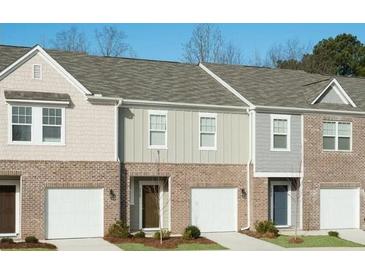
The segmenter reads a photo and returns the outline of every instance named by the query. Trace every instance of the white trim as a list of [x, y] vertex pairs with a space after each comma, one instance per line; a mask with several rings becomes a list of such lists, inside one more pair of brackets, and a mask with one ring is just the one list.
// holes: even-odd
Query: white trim
[[64, 105], [68, 105], [71, 103], [68, 101], [54, 101], [40, 100], [36, 100], [18, 99], [5, 99], [6, 102], [11, 103], [23, 103], [40, 104], [47, 104]]
[[199, 63], [199, 67], [201, 68], [212, 77], [219, 83], [227, 89], [233, 94], [250, 107], [254, 107], [254, 105], [248, 100], [238, 92], [226, 82], [219, 77], [205, 66], [201, 63]]
[[302, 173], [300, 177], [300, 190], [299, 188], [300, 194], [300, 209], [299, 228], [302, 229], [303, 229], [303, 193], [304, 185], [303, 187], [304, 181], [304, 177], [303, 179], [304, 171], [304, 115], [301, 115], [301, 168], [300, 172]]
[[[167, 139], [168, 133], [168, 111], [158, 110], [149, 110], [148, 113], [148, 148], [151, 149], [168, 149], [168, 144], [167, 146], [168, 137]], [[150, 135], [151, 131], [157, 131], [155, 130], [151, 130], [150, 125], [151, 127], [150, 120], [151, 115], [158, 115], [165, 116], [166, 120], [166, 128], [164, 132], [165, 132], [165, 144], [163, 145], [151, 145], [151, 137]], [[163, 130], [160, 130], [160, 132], [163, 132]]]
[[292, 225], [291, 218], [291, 182], [287, 182], [283, 181], [281, 182], [270, 182], [270, 191], [271, 189], [270, 197], [271, 201], [270, 202], [271, 207], [270, 208], [270, 216], [272, 221], [273, 219], [273, 190], [274, 186], [283, 185], [288, 186], [287, 197], [287, 224], [285, 225], [277, 225], [276, 227], [280, 228], [289, 227]]
[[[326, 120], [322, 121], [322, 150], [325, 152], [352, 152], [352, 136], [353, 138], [352, 129], [352, 122], [348, 121], [337, 121], [329, 120]], [[338, 128], [338, 124], [341, 123], [350, 124], [350, 136], [339, 136]], [[350, 138], [350, 149], [348, 150], [339, 150], [338, 147], [338, 141], [339, 137]], [[324, 149], [323, 146], [323, 137], [334, 137], [335, 139], [335, 149]], [[335, 135], [324, 135], [324, 126], [323, 128], [324, 123], [334, 123], [335, 125]]]
[[133, 177], [131, 181], [130, 179], [130, 205], [135, 205], [135, 182]]
[[119, 156], [119, 108], [122, 103], [122, 100], [118, 100], [118, 102], [115, 107], [115, 120], [114, 129], [115, 147], [115, 158], [118, 163], [120, 161]]
[[281, 178], [296, 178], [303, 177], [303, 172], [254, 172], [254, 177], [264, 177]]
[[[64, 146], [65, 144], [66, 116], [65, 111], [66, 113], [65, 107], [61, 106], [57, 107], [53, 106], [40, 106], [28, 105], [8, 104], [8, 145], [37, 145], [60, 146]], [[32, 107], [32, 123], [30, 124], [31, 128], [31, 141], [12, 141], [12, 107]], [[60, 125], [61, 129], [61, 138], [59, 142], [47, 142], [43, 141], [43, 114], [42, 112], [43, 108], [54, 108], [61, 109], [61, 119], [62, 124]]]
[[255, 107], [256, 109], [261, 110], [266, 110], [270, 111], [274, 110], [278, 110], [292, 113], [294, 111], [301, 113], [303, 112], [314, 113], [318, 112], [321, 113], [343, 114], [352, 115], [350, 114], [359, 115], [365, 115], [365, 111], [350, 111], [342, 110], [322, 109], [318, 109], [304, 108], [292, 107], [272, 106], [264, 106], [260, 105]]
[[172, 201], [171, 197], [172, 197], [171, 185], [172, 185], [171, 181], [171, 177], [169, 177], [168, 180], [168, 199], [169, 207], [168, 205], [169, 210], [168, 217], [169, 218], [168, 221], [168, 230], [171, 231], [171, 227], [172, 227], [171, 223], [172, 209], [171, 201]]
[[151, 181], [139, 181], [139, 229], [146, 230], [146, 231], [151, 230], [158, 230], [159, 228], [160, 227], [152, 228], [143, 228], [142, 225], [143, 221], [142, 220], [142, 213], [143, 215], [142, 208], [142, 204], [143, 196], [142, 198], [143, 192], [143, 186], [146, 185], [157, 185], [159, 189], [159, 202], [160, 212], [159, 216], [160, 218], [159, 222], [162, 224], [162, 228], [164, 226], [163, 222], [164, 218], [163, 201], [163, 182]]
[[[240, 106], [229, 106], [219, 105], [201, 104], [183, 103], [171, 102], [157, 101], [137, 100], [123, 99], [123, 105], [136, 105], [157, 106], [155, 105], [162, 106], [184, 107], [200, 108], [213, 109], [225, 109], [240, 110], [244, 111], [248, 107]], [[116, 98], [110, 97], [111, 98], [106, 97], [102, 97], [96, 98], [89, 96], [87, 97], [91, 99], [112, 100], [116, 100]]]
[[[290, 151], [291, 149], [291, 144], [290, 140], [291, 136], [291, 116], [289, 115], [283, 115], [271, 114], [270, 117], [270, 150], [273, 151]], [[274, 148], [274, 132], [273, 127], [274, 129], [274, 124], [273, 124], [276, 119], [282, 120], [286, 120], [287, 122], [287, 130], [286, 134], [282, 133], [275, 133], [275, 135], [282, 135], [287, 137], [286, 139], [287, 141], [286, 148]]]
[[[206, 150], [217, 150], [217, 114], [215, 113], [199, 113], [199, 119], [198, 123], [199, 129], [198, 128], [199, 134], [198, 138], [199, 150], [203, 151]], [[214, 118], [215, 126], [215, 132], [201, 132], [201, 118]], [[205, 146], [201, 146], [201, 134], [203, 133], [214, 134], [214, 146], [210, 147]]]
[[40, 53], [40, 56], [48, 63], [57, 71], [63, 75], [65, 79], [66, 79], [83, 94], [86, 95], [91, 95], [92, 93], [88, 90], [75, 78], [69, 73], [57, 62], [41, 47], [41, 46], [37, 45], [31, 49], [24, 55], [17, 60], [2, 71], [0, 73], [0, 80], [1, 80], [3, 76], [4, 76], [13, 69], [20, 65], [25, 61], [34, 56], [35, 54]]
[[318, 102], [321, 98], [324, 93], [332, 86], [338, 87], [336, 88], [338, 89], [334, 88], [335, 92], [339, 95], [340, 99], [342, 100], [344, 104], [350, 104], [354, 107], [356, 107], [356, 105], [349, 96], [336, 79], [335, 78], [331, 80], [331, 81], [316, 98], [312, 101], [312, 105]]
[[1, 234], [0, 232], [0, 237], [13, 237], [20, 236], [20, 227], [21, 211], [20, 200], [21, 202], [20, 191], [20, 180], [0, 180], [0, 185], [15, 185], [16, 188], [15, 193], [15, 233], [5, 233]]
[[[35, 80], [41, 80], [43, 79], [42, 75], [43, 73], [42, 64], [33, 64], [32, 67], [32, 79]], [[40, 70], [40, 78], [35, 78], [35, 66], [39, 66]]]

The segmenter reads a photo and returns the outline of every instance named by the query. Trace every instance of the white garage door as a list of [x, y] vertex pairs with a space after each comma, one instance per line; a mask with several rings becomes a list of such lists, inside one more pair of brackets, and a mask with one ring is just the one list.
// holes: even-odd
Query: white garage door
[[103, 189], [49, 189], [47, 199], [47, 239], [68, 238], [99, 237], [103, 237]]
[[198, 226], [202, 232], [214, 232], [237, 231], [237, 201], [238, 197], [236, 188], [192, 188], [191, 207], [191, 219], [192, 225]]
[[352, 189], [320, 189], [320, 229], [338, 229], [355, 228], [359, 228], [359, 224], [360, 214], [359, 210], [360, 202], [360, 194], [358, 188]]

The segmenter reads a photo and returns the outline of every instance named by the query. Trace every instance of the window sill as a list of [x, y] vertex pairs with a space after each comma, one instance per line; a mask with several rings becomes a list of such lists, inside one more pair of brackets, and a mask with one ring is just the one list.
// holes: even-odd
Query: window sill
[[66, 146], [66, 144], [64, 143], [40, 143], [24, 142], [9, 142], [8, 145], [15, 146], [19, 145], [20, 146]]
[[200, 147], [199, 150], [202, 151], [215, 151], [218, 149], [215, 147]]
[[324, 149], [321, 151], [326, 153], [328, 152], [339, 153], [337, 152], [342, 153], [351, 153], [354, 151], [350, 150], [326, 150]]
[[167, 150], [168, 148], [164, 146], [158, 147], [160, 146], [149, 146], [148, 149], [155, 150]]
[[270, 151], [275, 152], [289, 152], [292, 150], [288, 149], [277, 149], [271, 148]]

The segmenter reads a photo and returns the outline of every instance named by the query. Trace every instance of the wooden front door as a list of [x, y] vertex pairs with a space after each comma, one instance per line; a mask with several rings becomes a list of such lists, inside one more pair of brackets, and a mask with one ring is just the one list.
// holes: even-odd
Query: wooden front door
[[158, 228], [159, 226], [159, 186], [157, 185], [143, 185], [142, 188], [142, 227], [145, 228]]
[[16, 186], [10, 185], [0, 185], [0, 233], [15, 233], [16, 212], [15, 208], [16, 202], [15, 200]]

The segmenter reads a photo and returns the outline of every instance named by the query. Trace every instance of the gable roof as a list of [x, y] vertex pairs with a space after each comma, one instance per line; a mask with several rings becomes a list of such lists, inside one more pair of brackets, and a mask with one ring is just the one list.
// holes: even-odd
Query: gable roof
[[318, 109], [354, 111], [365, 112], [365, 78], [335, 76], [338, 82], [357, 107], [355, 108], [349, 104], [345, 104], [341, 105], [325, 103], [317, 104], [311, 104], [334, 79], [332, 76], [317, 74], [313, 74], [298, 70], [278, 69], [233, 65], [227, 65], [204, 63], [205, 66], [248, 100], [256, 106], [290, 107], [295, 108]]
[[[139, 59], [104, 57], [87, 55], [82, 53], [75, 53], [53, 50], [45, 50], [49, 55], [89, 91], [94, 94], [101, 94], [106, 97], [114, 97], [132, 100], [156, 101], [176, 103], [233, 106], [243, 107], [247, 106], [234, 95], [230, 93], [221, 85], [196, 65], [174, 62], [143, 60]], [[0, 46], [0, 69], [3, 70], [23, 55], [27, 53], [32, 48], [18, 47]]]
[[[349, 104], [354, 107], [356, 107], [356, 105], [348, 95], [347, 93], [342, 87], [336, 79], [334, 78], [313, 101], [312, 104], [313, 104], [330, 101], [328, 102], [334, 102], [336, 101], [341, 104]], [[327, 98], [328, 97], [329, 100], [326, 100]]]

